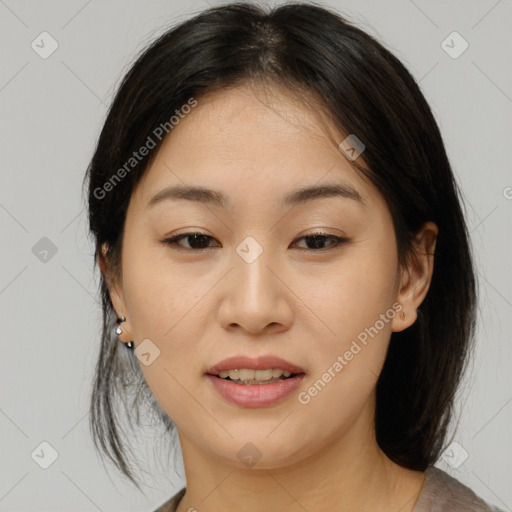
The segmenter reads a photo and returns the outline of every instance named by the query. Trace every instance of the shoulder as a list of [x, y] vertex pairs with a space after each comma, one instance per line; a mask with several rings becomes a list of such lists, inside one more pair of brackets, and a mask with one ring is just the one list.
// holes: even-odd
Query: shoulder
[[503, 511], [488, 504], [480, 498], [469, 488], [454, 478], [444, 471], [434, 466], [429, 466], [425, 472], [425, 477], [423, 486], [413, 512], [469, 512], [503, 512]]
[[166, 502], [159, 506], [154, 512], [175, 512], [180, 501], [185, 494], [186, 488], [183, 488]]
[[[445, 472], [434, 466], [429, 466], [425, 472], [425, 480], [413, 512], [505, 512], [488, 504], [480, 498], [469, 488]], [[186, 488], [183, 488], [167, 501], [157, 508], [154, 512], [175, 512], [178, 505], [185, 493]]]

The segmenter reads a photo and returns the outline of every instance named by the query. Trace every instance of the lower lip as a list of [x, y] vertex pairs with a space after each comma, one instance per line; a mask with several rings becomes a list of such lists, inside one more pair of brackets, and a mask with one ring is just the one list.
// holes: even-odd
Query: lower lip
[[230, 402], [243, 407], [263, 407], [273, 405], [282, 401], [297, 389], [305, 378], [305, 373], [280, 381], [268, 384], [254, 384], [250, 385], [240, 384], [236, 384], [230, 381], [211, 375], [206, 375], [218, 393], [225, 399]]

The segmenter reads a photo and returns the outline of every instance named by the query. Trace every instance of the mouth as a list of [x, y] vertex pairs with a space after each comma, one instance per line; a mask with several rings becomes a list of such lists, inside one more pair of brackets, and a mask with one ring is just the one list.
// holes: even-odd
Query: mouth
[[256, 357], [249, 357], [245, 355], [240, 355], [227, 358], [223, 360], [206, 370], [205, 374], [221, 380], [231, 384], [248, 385], [266, 385], [297, 378], [306, 374], [304, 369], [282, 358], [272, 355], [263, 355]]
[[306, 373], [304, 369], [282, 358], [272, 355], [262, 355], [252, 358], [245, 355], [240, 355], [227, 358], [206, 370], [205, 376], [212, 386], [213, 390], [223, 399], [240, 407], [246, 408], [275, 406], [289, 397], [302, 385], [306, 377]]
[[261, 370], [245, 369], [234, 369], [226, 370], [216, 373], [208, 373], [206, 374], [234, 384], [247, 385], [265, 385], [295, 378], [299, 376], [304, 376], [306, 372], [292, 372], [278, 368], [274, 368], [272, 369]]

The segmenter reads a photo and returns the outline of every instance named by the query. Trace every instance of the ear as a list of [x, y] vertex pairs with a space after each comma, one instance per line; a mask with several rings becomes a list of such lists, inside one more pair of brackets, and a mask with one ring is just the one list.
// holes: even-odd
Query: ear
[[104, 243], [98, 256], [98, 262], [101, 272], [107, 283], [110, 297], [117, 318], [125, 317], [126, 319], [122, 324], [122, 333], [118, 336], [120, 340], [124, 342], [133, 341], [132, 331], [130, 321], [126, 312], [127, 310], [125, 302], [121, 279], [116, 277], [109, 263], [107, 255], [107, 247]]
[[427, 294], [433, 274], [434, 262], [434, 255], [438, 232], [438, 228], [436, 224], [429, 221], [424, 224], [417, 233], [413, 245], [414, 252], [409, 259], [409, 262], [406, 268], [402, 270], [401, 279], [397, 300], [402, 306], [402, 310], [393, 318], [392, 329], [395, 333], [407, 328], [415, 322], [417, 318], [417, 310]]

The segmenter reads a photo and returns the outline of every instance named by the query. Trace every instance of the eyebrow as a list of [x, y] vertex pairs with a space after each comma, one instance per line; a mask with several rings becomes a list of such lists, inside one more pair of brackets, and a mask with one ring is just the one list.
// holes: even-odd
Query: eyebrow
[[[345, 183], [331, 183], [327, 184], [305, 187], [298, 189], [289, 193], [282, 198], [282, 205], [290, 207], [324, 198], [337, 197], [350, 199], [365, 208], [366, 204], [359, 192], [350, 185]], [[164, 201], [171, 200], [184, 200], [201, 203], [224, 208], [231, 204], [227, 196], [218, 191], [202, 187], [182, 185], [166, 187], [149, 200], [146, 207], [150, 208]]]

